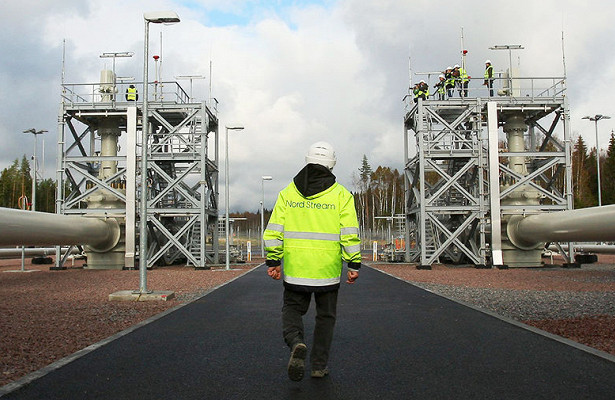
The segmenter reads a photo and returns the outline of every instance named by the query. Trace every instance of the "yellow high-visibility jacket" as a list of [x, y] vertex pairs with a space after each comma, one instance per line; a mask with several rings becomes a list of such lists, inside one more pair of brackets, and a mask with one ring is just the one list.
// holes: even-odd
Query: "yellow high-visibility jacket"
[[125, 96], [127, 101], [136, 101], [138, 97], [136, 88], [130, 88], [130, 87], [126, 89], [126, 94]]
[[[284, 282], [285, 286], [295, 290], [320, 291], [336, 289], [340, 284], [343, 261], [347, 262], [350, 269], [359, 269], [361, 265], [359, 230], [353, 196], [346, 188], [335, 182], [335, 178], [329, 170], [317, 164], [308, 164], [285, 189], [280, 192], [268, 224], [264, 233], [265, 248], [267, 252], [267, 263], [268, 267], [280, 265], [283, 259]], [[310, 179], [305, 177], [311, 174], [312, 177], [320, 174], [322, 179]], [[315, 194], [314, 189], [318, 190], [324, 188]]]

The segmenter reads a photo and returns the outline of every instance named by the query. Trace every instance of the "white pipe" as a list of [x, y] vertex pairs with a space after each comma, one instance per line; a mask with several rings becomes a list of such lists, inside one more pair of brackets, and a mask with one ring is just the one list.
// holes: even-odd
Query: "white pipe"
[[[609, 245], [587, 244], [579, 244], [575, 243], [574, 247], [575, 253], [581, 252], [585, 252], [607, 254], [615, 254], [615, 245]], [[558, 247], [554, 245], [550, 245], [548, 249], [554, 251], [559, 251]], [[568, 245], [562, 245], [562, 249], [566, 251], [568, 250]]]
[[[55, 255], [56, 249], [55, 247], [48, 247], [44, 248], [39, 247], [35, 248], [25, 248], [23, 251], [26, 256], [42, 256]], [[0, 258], [8, 258], [17, 256], [21, 256], [22, 252], [22, 247], [16, 247], [14, 248], [0, 248]], [[79, 250], [75, 248], [71, 249], [71, 254], [75, 254], [79, 253]], [[63, 248], [61, 251], [63, 252], [67, 250], [67, 248]]]
[[63, 245], [86, 244], [98, 251], [107, 251], [116, 245], [120, 236], [119, 225], [115, 219], [104, 220], [100, 219], [20, 210], [4, 208], [0, 208], [0, 246], [35, 245], [43, 246], [56, 245]]
[[615, 241], [615, 204], [601, 207], [595, 207], [534, 215], [526, 217], [518, 216], [513, 216], [507, 226], [507, 231], [510, 241], [516, 246], [523, 249], [534, 248], [539, 242], [576, 242], [599, 241]]

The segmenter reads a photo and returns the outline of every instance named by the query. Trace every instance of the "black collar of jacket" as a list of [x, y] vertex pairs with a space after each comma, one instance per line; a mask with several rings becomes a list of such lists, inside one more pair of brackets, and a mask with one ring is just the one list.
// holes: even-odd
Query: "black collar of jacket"
[[326, 167], [319, 164], [314, 164], [310, 163], [305, 166], [293, 179], [295, 185], [301, 194], [305, 197], [313, 196], [329, 188], [335, 183], [336, 179], [335, 175]]

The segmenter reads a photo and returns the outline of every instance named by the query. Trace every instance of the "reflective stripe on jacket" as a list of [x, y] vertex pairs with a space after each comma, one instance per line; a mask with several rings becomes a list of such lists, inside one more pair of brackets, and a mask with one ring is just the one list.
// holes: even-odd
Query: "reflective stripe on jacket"
[[469, 81], [468, 75], [465, 69], [461, 68], [459, 69], [460, 75], [459, 79], [464, 83]]
[[490, 66], [486, 68], [484, 75], [484, 79], [487, 80], [492, 78], [493, 72], [493, 66], [489, 65]]
[[137, 89], [135, 88], [127, 88], [126, 95], [126, 100], [131, 101], [136, 101], [137, 97]]
[[267, 260], [283, 260], [284, 270], [284, 282], [292, 285], [316, 287], [339, 285], [342, 268], [342, 262], [361, 263], [359, 231], [353, 195], [340, 184], [335, 183], [327, 189], [312, 196], [304, 197], [297, 189], [293, 181], [287, 187], [280, 192], [268, 224], [264, 233], [265, 248], [267, 252]]

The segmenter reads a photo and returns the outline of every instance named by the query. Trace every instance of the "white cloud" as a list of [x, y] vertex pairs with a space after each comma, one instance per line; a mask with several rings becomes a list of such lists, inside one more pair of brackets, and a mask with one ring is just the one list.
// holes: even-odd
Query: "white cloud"
[[[6, 140], [0, 151], [0, 169], [8, 166], [14, 157], [30, 153], [32, 139], [15, 133], [27, 128], [47, 129], [52, 133], [46, 138], [49, 170], [55, 170], [49, 152], [54, 148], [59, 88], [62, 39], [67, 39], [66, 79], [70, 82], [93, 82], [99, 80], [99, 71], [110, 62], [98, 57], [104, 51], [134, 51], [134, 58], [117, 60], [117, 75], [142, 77], [143, 12], [158, 9], [176, 9], [183, 22], [173, 26], [151, 26], [150, 39], [151, 53], [160, 52], [160, 31], [164, 39], [163, 78], [170, 81], [175, 75], [206, 74], [207, 80], [194, 82], [195, 97], [206, 98], [210, 84], [219, 103], [221, 125], [238, 120], [247, 128], [241, 132], [231, 132], [231, 209], [256, 210], [261, 194], [260, 175], [273, 175], [274, 181], [266, 183], [267, 207], [271, 208], [276, 194], [303, 165], [303, 156], [310, 143], [325, 139], [335, 146], [339, 160], [335, 170], [340, 182], [352, 189], [352, 177], [365, 153], [373, 167], [384, 165], [400, 169], [403, 163], [403, 98], [408, 87], [408, 57], [413, 71], [436, 71], [460, 61], [460, 33], [463, 26], [469, 74], [481, 78], [486, 57], [492, 59], [497, 70], [508, 66], [508, 52], [488, 50], [494, 44], [522, 44], [526, 49], [514, 53], [525, 75], [562, 76], [561, 33], [564, 29], [572, 128], [593, 141], [593, 127], [579, 118], [586, 114], [611, 114], [614, 120], [601, 122], [601, 141], [605, 143], [615, 121], [615, 111], [610, 101], [610, 87], [615, 68], [612, 42], [615, 7], [606, 1], [594, 1], [590, 4], [571, 1], [517, 1], [514, 7], [503, 7], [502, 3], [477, 1], [449, 2], [380, 0], [376, 2], [356, 0], [325, 1], [316, 3], [203, 0], [199, 1], [162, 0], [146, 1], [99, 0], [54, 2], [29, 0], [4, 4], [0, 27], [0, 49], [13, 56], [0, 63], [0, 82], [4, 96], [0, 105], [5, 112], [0, 121], [0, 133]], [[213, 64], [213, 77], [209, 76], [210, 59]], [[180, 82], [188, 90], [188, 81]]]

